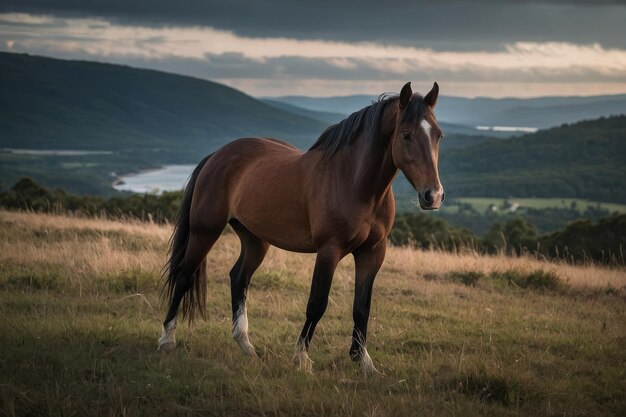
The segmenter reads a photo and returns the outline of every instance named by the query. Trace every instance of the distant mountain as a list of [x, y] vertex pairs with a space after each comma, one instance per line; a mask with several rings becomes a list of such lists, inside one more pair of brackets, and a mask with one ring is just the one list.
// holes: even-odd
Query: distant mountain
[[[276, 100], [262, 98], [261, 101], [279, 109], [298, 115], [322, 122], [330, 126], [337, 123], [345, 118], [347, 114], [311, 110], [306, 108], [300, 107]], [[351, 111], [356, 111], [361, 108], [356, 108]]]
[[506, 98], [502, 99], [480, 98], [471, 99], [458, 97], [445, 97], [440, 100], [438, 115], [443, 120], [464, 124], [498, 126], [525, 126], [543, 128], [606, 116], [626, 114], [626, 94], [620, 95], [611, 95], [584, 97], [544, 97], [528, 99]]
[[[371, 104], [379, 98], [375, 96], [361, 95], [353, 95], [355, 96], [321, 98], [301, 96], [288, 96], [272, 98], [262, 98], [263, 101], [270, 104], [286, 110], [312, 118], [329, 122], [334, 123], [341, 120], [356, 111]], [[509, 132], [487, 131], [478, 130], [475, 126], [470, 126], [443, 121], [439, 122], [446, 135], [476, 135], [494, 137], [509, 137], [513, 134]]]
[[228, 141], [243, 136], [272, 136], [284, 138], [306, 149], [330, 123], [325, 122], [269, 105], [232, 88], [213, 82], [177, 75], [116, 65], [89, 62], [60, 60], [20, 54], [0, 53], [0, 148], [63, 149], [89, 149], [106, 150], [167, 148], [172, 157], [179, 155], [193, 161], [195, 156], [214, 150]]
[[296, 96], [263, 97], [266, 99], [285, 103], [294, 106], [315, 111], [338, 113], [346, 115], [369, 105], [379, 97], [368, 95], [352, 95], [350, 96], [322, 97]]
[[[606, 116], [626, 114], [626, 94], [583, 97], [544, 97], [528, 99], [506, 98], [502, 99], [482, 98], [467, 98], [448, 96], [440, 97], [437, 109], [438, 119], [443, 122], [466, 126], [470, 128], [483, 125], [488, 126], [506, 126], [543, 128], [557, 126], [563, 123], [569, 123]], [[366, 95], [355, 95], [340, 97], [316, 97], [290, 96], [274, 97], [270, 99], [316, 111], [322, 110], [346, 114], [371, 103], [377, 97]], [[491, 135], [491, 132], [481, 132]]]

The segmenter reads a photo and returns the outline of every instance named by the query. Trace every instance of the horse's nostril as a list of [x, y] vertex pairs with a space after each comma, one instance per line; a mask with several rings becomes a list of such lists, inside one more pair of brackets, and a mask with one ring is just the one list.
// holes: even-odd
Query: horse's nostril
[[431, 190], [427, 190], [424, 195], [424, 196], [425, 201], [429, 204], [432, 204], [434, 200], [433, 198], [433, 194]]
[[445, 192], [442, 192], [441, 202], [443, 202], [445, 199]]

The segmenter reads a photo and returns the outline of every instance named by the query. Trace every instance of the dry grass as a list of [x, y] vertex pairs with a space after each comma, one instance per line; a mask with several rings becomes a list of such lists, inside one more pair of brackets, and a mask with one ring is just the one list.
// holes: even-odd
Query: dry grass
[[470, 252], [457, 254], [438, 251], [418, 251], [408, 248], [393, 248], [389, 253], [386, 260], [386, 266], [408, 275], [412, 271], [421, 271], [432, 274], [445, 274], [456, 271], [478, 271], [488, 275], [493, 272], [501, 272], [513, 269], [524, 272], [539, 270], [553, 271], [558, 275], [568, 284], [577, 288], [605, 288], [609, 286], [616, 288], [623, 288], [626, 284], [626, 272], [622, 269], [611, 269], [589, 263], [584, 265], [573, 265], [562, 262], [552, 262], [527, 256], [519, 257], [512, 257], [501, 254], [489, 256]]
[[[249, 308], [251, 339], [262, 359], [243, 358], [231, 339], [228, 273], [239, 252], [236, 235], [225, 233], [209, 256], [209, 320], [178, 328], [179, 349], [165, 358], [154, 351], [164, 310], [158, 307], [159, 272], [165, 260], [170, 227], [136, 222], [122, 222], [0, 211], [0, 335], [0, 415], [207, 415], [452, 415], [624, 415], [625, 407], [626, 271], [590, 265], [576, 266], [525, 258], [391, 248], [375, 286], [368, 348], [377, 366], [386, 376], [365, 380], [346, 355], [350, 342], [353, 263], [348, 257], [341, 264], [334, 279], [329, 308], [314, 339], [311, 355], [315, 363], [313, 377], [296, 371], [290, 362], [295, 340], [302, 324], [315, 255], [289, 253], [272, 248], [251, 284]], [[559, 291], [510, 283], [537, 273], [560, 282]]]

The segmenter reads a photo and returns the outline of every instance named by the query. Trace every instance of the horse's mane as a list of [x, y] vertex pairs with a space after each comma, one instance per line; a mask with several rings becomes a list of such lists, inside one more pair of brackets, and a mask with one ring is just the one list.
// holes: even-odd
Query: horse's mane
[[323, 132], [309, 150], [321, 150], [327, 156], [331, 156], [340, 149], [350, 146], [363, 132], [365, 137], [372, 138], [377, 137], [380, 130], [380, 126], [383, 114], [386, 107], [389, 103], [394, 102], [398, 99], [397, 95], [390, 96], [386, 93], [379, 96], [377, 100], [370, 105], [358, 111], [353, 113], [345, 119], [336, 124], [329, 127]]

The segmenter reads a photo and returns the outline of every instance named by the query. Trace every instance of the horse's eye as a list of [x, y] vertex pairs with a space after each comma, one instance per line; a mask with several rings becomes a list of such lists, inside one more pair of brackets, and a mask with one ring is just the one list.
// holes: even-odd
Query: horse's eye
[[409, 133], [402, 133], [402, 136], [403, 140], [408, 141], [411, 139], [411, 134]]

